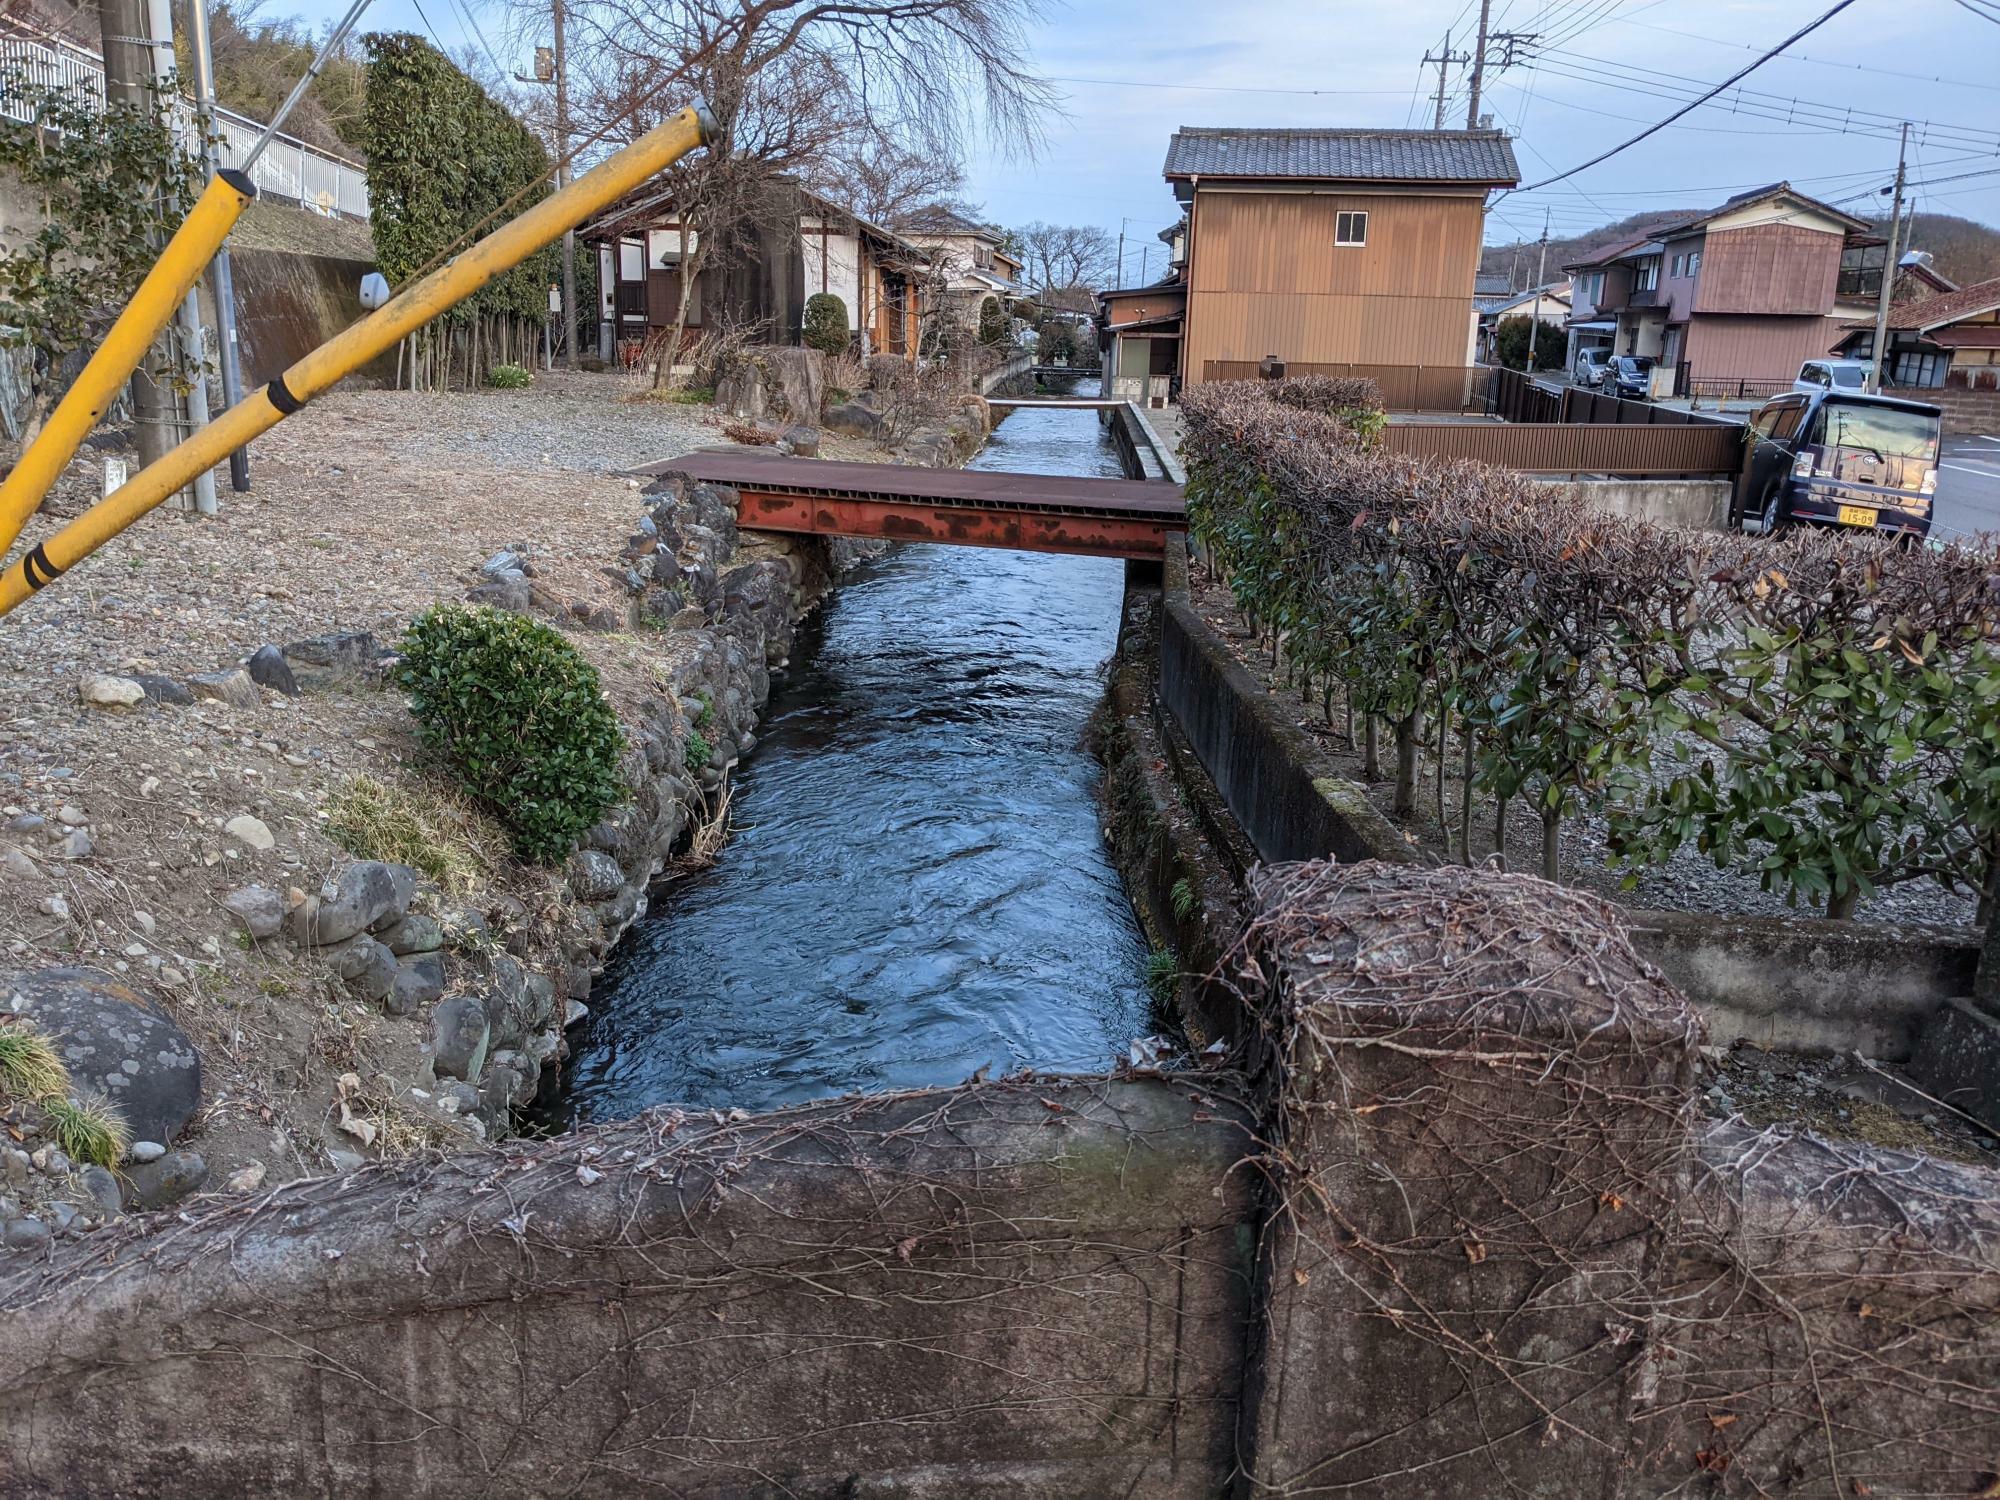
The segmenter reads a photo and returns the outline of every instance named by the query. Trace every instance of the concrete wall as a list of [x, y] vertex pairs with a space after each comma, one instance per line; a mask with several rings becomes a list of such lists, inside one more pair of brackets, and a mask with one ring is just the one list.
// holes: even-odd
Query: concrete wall
[[[311, 255], [247, 248], [231, 254], [244, 389], [248, 390], [267, 383], [300, 357], [362, 316], [359, 289], [362, 278], [375, 268], [370, 262], [329, 255]], [[351, 377], [356, 383], [388, 385], [395, 379], [396, 358], [392, 351]], [[202, 289], [204, 326], [215, 329], [213, 297], [206, 283]]]
[[1251, 1139], [1217, 1084], [1090, 1081], [993, 1084], [766, 1116], [726, 1129], [661, 1110], [624, 1124], [423, 1167], [380, 1168], [104, 1231], [45, 1267], [0, 1260], [0, 1492], [10, 1497], [180, 1495], [847, 1497], [1217, 1496], [1231, 1473], [1249, 1290], [1252, 1181], [1232, 1169]]
[[1704, 530], [1722, 530], [1726, 524], [1732, 484], [1725, 480], [1606, 479], [1549, 483], [1549, 487], [1595, 509], [1639, 521]]

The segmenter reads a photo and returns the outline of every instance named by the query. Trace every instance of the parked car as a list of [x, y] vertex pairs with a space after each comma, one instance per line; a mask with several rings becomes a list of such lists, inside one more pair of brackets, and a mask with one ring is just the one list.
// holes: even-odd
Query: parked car
[[1817, 391], [1833, 389], [1854, 392], [1863, 392], [1872, 367], [1870, 361], [1838, 359], [1807, 360], [1802, 366], [1792, 388], [1796, 391], [1809, 394]]
[[1782, 395], [1761, 406], [1748, 427], [1746, 460], [1731, 501], [1731, 522], [1770, 536], [1797, 522], [1870, 529], [1920, 538], [1928, 535], [1937, 480], [1942, 428], [1941, 408], [1925, 403], [1817, 387], [1813, 391]]
[[1656, 361], [1652, 356], [1616, 356], [1607, 367], [1605, 382], [1614, 394], [1625, 399], [1645, 400], [1650, 398], [1652, 374]]
[[1579, 351], [1573, 372], [1575, 383], [1581, 386], [1595, 388], [1601, 385], [1604, 379], [1607, 366], [1613, 356], [1608, 348], [1599, 347]]

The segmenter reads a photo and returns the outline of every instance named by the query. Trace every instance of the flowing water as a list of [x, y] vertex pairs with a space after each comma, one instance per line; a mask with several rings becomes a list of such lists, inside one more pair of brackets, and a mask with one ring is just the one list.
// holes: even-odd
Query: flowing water
[[[597, 983], [585, 1032], [575, 1035], [565, 1112], [572, 1122], [616, 1118], [665, 1102], [756, 1110], [842, 1092], [958, 1083], [982, 1068], [1101, 1069], [1152, 1026], [1141, 972], [1147, 948], [1100, 839], [1094, 797], [1099, 772], [1080, 739], [1103, 687], [1097, 670], [1115, 647], [1123, 574], [1119, 561], [913, 544], [852, 572], [795, 644], [792, 673], [775, 691], [752, 758], [737, 771], [734, 836], [713, 868], [666, 887]], [[972, 468], [1120, 477], [1118, 462], [1092, 411], [1023, 410], [1006, 417]]]

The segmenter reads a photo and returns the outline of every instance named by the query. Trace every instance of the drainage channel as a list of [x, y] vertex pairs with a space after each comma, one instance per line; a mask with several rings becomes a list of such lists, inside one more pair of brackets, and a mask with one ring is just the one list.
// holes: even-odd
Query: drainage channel
[[[1100, 837], [1095, 799], [1099, 770], [1082, 746], [1083, 729], [1103, 690], [1099, 668], [1115, 648], [1124, 572], [1119, 561], [911, 544], [852, 572], [795, 644], [793, 673], [773, 694], [753, 757], [739, 772], [733, 808], [737, 831], [715, 866], [667, 887], [593, 989], [593, 1014], [574, 1043], [562, 1113], [569, 1124], [619, 1118], [660, 1103], [759, 1110], [845, 1092], [943, 1085], [1023, 1067], [1100, 1071], [1152, 1026], [1142, 972], [1147, 947]], [[1091, 411], [1028, 409], [1006, 416], [972, 467], [1122, 478], [1118, 457]]]

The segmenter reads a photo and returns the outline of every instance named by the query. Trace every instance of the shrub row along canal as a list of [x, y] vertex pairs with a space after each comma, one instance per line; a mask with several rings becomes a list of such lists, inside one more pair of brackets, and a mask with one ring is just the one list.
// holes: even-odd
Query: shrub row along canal
[[[1097, 768], [1081, 746], [1084, 726], [1102, 691], [1098, 669], [1115, 647], [1123, 574], [1119, 561], [913, 544], [853, 572], [799, 639], [792, 676], [774, 693], [754, 757], [738, 772], [734, 836], [714, 867], [666, 888], [595, 987], [592, 1016], [572, 1058], [567, 1114], [572, 1122], [618, 1118], [664, 1102], [757, 1110], [838, 1093], [959, 1083], [980, 1068], [1101, 1069], [1151, 1026], [1142, 973], [1147, 948], [1100, 839], [1094, 802]], [[972, 468], [1121, 477], [1116, 455], [1091, 411], [1025, 410], [1006, 417]]]

